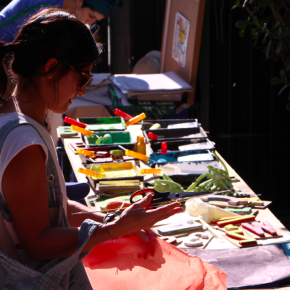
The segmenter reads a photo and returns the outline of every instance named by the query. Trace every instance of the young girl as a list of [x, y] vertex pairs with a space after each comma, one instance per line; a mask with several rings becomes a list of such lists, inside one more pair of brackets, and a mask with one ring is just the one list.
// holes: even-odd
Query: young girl
[[[56, 113], [64, 113], [76, 96], [85, 94], [85, 85], [91, 79], [90, 71], [99, 54], [96, 44], [88, 28], [73, 16], [61, 10], [53, 9], [46, 9], [28, 20], [12, 43], [0, 45], [0, 101], [1, 105], [0, 126], [0, 258], [0, 288], [11, 289], [91, 289], [81, 261], [87, 252], [95, 246], [106, 241], [137, 231], [148, 239], [144, 229], [148, 229], [156, 222], [182, 211], [178, 202], [157, 209], [145, 210], [153, 197], [149, 195], [124, 211], [120, 218], [102, 225], [103, 215], [89, 212], [89, 209], [75, 202], [67, 200], [64, 180], [59, 166], [51, 137], [45, 127], [44, 118], [48, 109]], [[87, 211], [86, 215], [71, 215], [79, 211]], [[15, 82], [13, 92], [10, 92], [12, 76]]]

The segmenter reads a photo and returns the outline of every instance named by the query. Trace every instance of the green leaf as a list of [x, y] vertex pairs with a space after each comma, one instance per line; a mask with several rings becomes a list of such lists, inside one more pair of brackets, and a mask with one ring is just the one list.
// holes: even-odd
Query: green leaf
[[286, 71], [282, 69], [280, 71], [280, 76], [281, 80], [285, 83], [287, 83], [287, 78]]
[[286, 109], [290, 111], [290, 104], [289, 102], [286, 106]]
[[238, 7], [237, 5], [233, 5], [235, 6], [232, 6], [231, 10], [232, 8], [232, 10]]
[[246, 20], [242, 20], [237, 22], [236, 22], [235, 26], [238, 28], [243, 28], [247, 26], [252, 24], [252, 22]]
[[240, 0], [236, 0], [234, 4], [235, 6], [239, 6], [240, 4]]
[[266, 57], [268, 60], [269, 56], [272, 42], [270, 40], [267, 46], [266, 53]]
[[259, 6], [264, 7], [268, 6], [270, 2], [270, 0], [259, 0], [257, 1]]
[[288, 85], [284, 85], [279, 92], [278, 95], [281, 95], [284, 90], [288, 87]]
[[290, 68], [290, 57], [287, 57], [289, 58], [285, 61], [284, 66], [287, 72]]
[[239, 35], [240, 37], [244, 37], [245, 33], [245, 29], [247, 29], [245, 27], [240, 30]]
[[277, 54], [279, 54], [283, 45], [283, 41], [281, 41], [277, 44], [276, 49], [277, 50], [275, 50]]
[[270, 81], [272, 85], [275, 85], [284, 83], [280, 78], [276, 77], [275, 77], [270, 80]]
[[263, 43], [265, 43], [268, 35], [268, 33], [266, 33], [263, 39]]

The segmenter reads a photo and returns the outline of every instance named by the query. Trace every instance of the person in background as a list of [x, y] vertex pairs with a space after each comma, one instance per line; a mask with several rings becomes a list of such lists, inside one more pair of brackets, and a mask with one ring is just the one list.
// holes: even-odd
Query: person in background
[[77, 17], [81, 21], [90, 26], [92, 26], [95, 22], [107, 17], [114, 6], [117, 0], [12, 0], [0, 13], [0, 41], [8, 43], [12, 42], [24, 23], [42, 7], [55, 7], [62, 8]]
[[[99, 54], [97, 45], [88, 27], [70, 14], [60, 9], [49, 8], [40, 12], [28, 20], [22, 27], [19, 33], [11, 43], [0, 43], [0, 136], [0, 289], [68, 289], [73, 290], [92, 289], [81, 260], [95, 246], [110, 240], [132, 233], [138, 233], [143, 242], [149, 242], [150, 238], [146, 233], [155, 223], [183, 210], [178, 202], [153, 209], [149, 208], [153, 195], [149, 195], [125, 209], [119, 218], [106, 222], [102, 213], [96, 213], [81, 204], [67, 199], [63, 175], [59, 167], [51, 137], [44, 124], [44, 117], [48, 109], [55, 113], [64, 113], [77, 95], [84, 95], [86, 91], [85, 86], [91, 77], [91, 70]], [[15, 88], [11, 95], [11, 78], [7, 75], [11, 75], [16, 79]], [[13, 54], [8, 64], [4, 65], [5, 56]], [[83, 214], [73, 215], [82, 210]]]

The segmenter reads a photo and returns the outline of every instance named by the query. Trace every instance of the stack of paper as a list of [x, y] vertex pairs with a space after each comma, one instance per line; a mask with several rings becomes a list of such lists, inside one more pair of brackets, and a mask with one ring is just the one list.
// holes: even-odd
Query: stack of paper
[[140, 100], [177, 101], [181, 101], [182, 94], [193, 90], [191, 86], [173, 72], [165, 72], [167, 73], [151, 74], [132, 74], [114, 75], [110, 76], [110, 79], [113, 83], [122, 93], [130, 98], [136, 98]]

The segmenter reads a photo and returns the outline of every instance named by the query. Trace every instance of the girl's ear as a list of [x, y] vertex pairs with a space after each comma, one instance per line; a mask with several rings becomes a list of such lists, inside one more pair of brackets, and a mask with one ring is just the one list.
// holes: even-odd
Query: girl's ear
[[57, 59], [56, 58], [52, 58], [50, 59], [49, 59], [45, 65], [44, 70], [45, 73], [52, 72], [53, 68], [55, 68], [58, 63]]

